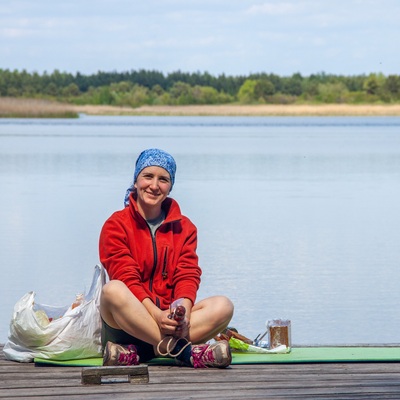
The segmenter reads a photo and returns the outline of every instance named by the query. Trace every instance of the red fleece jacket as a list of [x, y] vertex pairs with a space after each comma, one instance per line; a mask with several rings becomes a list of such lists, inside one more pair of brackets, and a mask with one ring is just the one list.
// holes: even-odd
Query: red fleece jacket
[[149, 297], [158, 307], [164, 310], [168, 308], [172, 301], [185, 297], [195, 303], [197, 291], [200, 283], [201, 270], [198, 264], [198, 257], [196, 253], [197, 243], [197, 230], [194, 224], [186, 217], [182, 215], [178, 203], [170, 198], [165, 199], [162, 205], [166, 215], [164, 222], [157, 230], [153, 240], [150, 229], [145, 220], [138, 211], [136, 202], [131, 194], [129, 206], [122, 210], [115, 212], [105, 223], [101, 231], [99, 244], [100, 260], [107, 271], [110, 279], [123, 281], [140, 302]]

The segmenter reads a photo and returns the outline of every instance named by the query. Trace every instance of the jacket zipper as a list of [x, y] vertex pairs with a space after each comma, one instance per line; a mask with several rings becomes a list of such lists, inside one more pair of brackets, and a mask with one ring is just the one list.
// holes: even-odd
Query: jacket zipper
[[[157, 261], [158, 257], [156, 243], [156, 233], [160, 227], [158, 227], [153, 237], [150, 227], [146, 224], [149, 230], [152, 241], [154, 258], [153, 267], [150, 278], [149, 285], [149, 289], [152, 294], [153, 292], [153, 285], [154, 277], [157, 265]], [[168, 248], [167, 246], [165, 253], [163, 268], [162, 273], [163, 279], [164, 279], [166, 279], [167, 275], [166, 267], [167, 259], [167, 252]], [[157, 297], [155, 298], [157, 307], [160, 307], [160, 299]], [[164, 225], [165, 221], [160, 225], [160, 226]], [[171, 221], [168, 223], [172, 223], [176, 221]], [[165, 274], [165, 278], [164, 278], [164, 274]]]
[[168, 275], [167, 271], [167, 267], [168, 251], [168, 247], [166, 247], [164, 253], [163, 266], [162, 273], [162, 277], [164, 280], [167, 279]]
[[[150, 227], [149, 228], [150, 234], [152, 239], [153, 251], [154, 259], [153, 263], [153, 267], [150, 278], [149, 284], [149, 288], [150, 292], [153, 292], [153, 282], [156, 269], [157, 265], [157, 250], [155, 236], [152, 235]], [[158, 302], [158, 299], [156, 299], [156, 302]]]

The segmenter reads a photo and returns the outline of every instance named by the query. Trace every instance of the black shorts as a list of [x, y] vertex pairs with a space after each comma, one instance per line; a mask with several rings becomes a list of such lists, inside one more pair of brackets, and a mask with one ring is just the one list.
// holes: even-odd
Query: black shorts
[[122, 330], [113, 328], [108, 325], [103, 319], [102, 322], [102, 328], [101, 337], [103, 349], [108, 341], [119, 344], [123, 345], [134, 344], [137, 348], [139, 357], [141, 362], [145, 362], [150, 360], [155, 357], [155, 354], [152, 345], [148, 343], [134, 337]]

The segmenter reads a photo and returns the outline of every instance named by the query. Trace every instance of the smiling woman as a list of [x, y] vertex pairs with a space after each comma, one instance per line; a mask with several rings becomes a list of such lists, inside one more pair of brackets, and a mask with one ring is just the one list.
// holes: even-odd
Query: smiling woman
[[[133, 183], [127, 190], [124, 209], [113, 214], [104, 224], [100, 237], [100, 259], [111, 279], [103, 288], [100, 310], [103, 322], [102, 341], [104, 348], [104, 365], [135, 365], [161, 355], [174, 358], [179, 365], [197, 368], [208, 367], [224, 368], [232, 362], [228, 341], [221, 341], [210, 344], [205, 344], [228, 326], [233, 314], [233, 305], [229, 299], [223, 296], [214, 296], [195, 302], [202, 272], [198, 264], [197, 247], [197, 229], [187, 217], [182, 215], [178, 203], [168, 196], [175, 182], [176, 163], [171, 155], [160, 149], [148, 149], [141, 153], [136, 162]], [[180, 316], [176, 319], [176, 310], [180, 310]]]

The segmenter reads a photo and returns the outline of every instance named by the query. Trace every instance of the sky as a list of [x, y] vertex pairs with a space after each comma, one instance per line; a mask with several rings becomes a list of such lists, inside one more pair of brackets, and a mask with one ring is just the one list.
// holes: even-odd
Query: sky
[[341, 75], [357, 75], [373, 73], [400, 74], [400, 0], [156, 0], [136, 1], [132, 0], [0, 0], [0, 69], [35, 71], [40, 73], [58, 70], [62, 72], [89, 74], [115, 71], [120, 72], [144, 69], [168, 73], [176, 71], [209, 73], [216, 76], [223, 74], [234, 76], [263, 72], [286, 76], [299, 73], [305, 76], [322, 72]]

